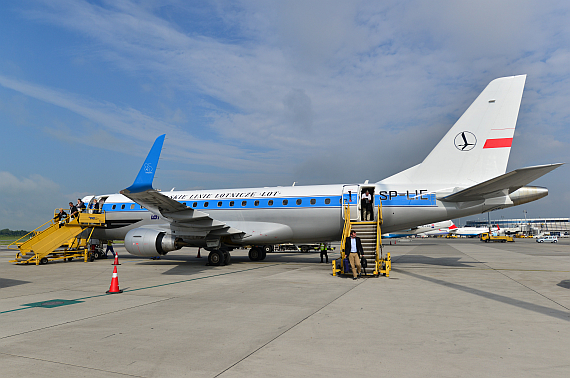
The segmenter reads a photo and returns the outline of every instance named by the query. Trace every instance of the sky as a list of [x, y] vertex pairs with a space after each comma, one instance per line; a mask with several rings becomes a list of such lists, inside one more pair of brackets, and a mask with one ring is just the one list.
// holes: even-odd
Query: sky
[[[49, 219], [54, 209], [85, 195], [116, 193], [131, 184], [157, 135], [167, 134], [154, 184], [155, 188], [180, 190], [268, 186], [374, 182], [421, 162], [490, 81], [501, 76], [528, 74], [507, 170], [540, 164], [570, 162], [570, 22], [569, 1], [373, 1], [293, 0], [268, 2], [255, 0], [231, 1], [25, 0], [0, 4], [0, 228], [32, 230]], [[528, 217], [570, 217], [570, 172], [567, 164], [532, 183], [549, 188], [549, 196], [533, 203], [491, 213], [492, 218], [522, 218], [525, 209]], [[453, 170], [453, 161], [441, 162]]]

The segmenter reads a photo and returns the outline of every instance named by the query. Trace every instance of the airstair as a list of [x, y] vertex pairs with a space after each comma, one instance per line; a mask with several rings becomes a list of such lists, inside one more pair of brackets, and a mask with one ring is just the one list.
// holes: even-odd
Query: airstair
[[383, 256], [383, 247], [381, 238], [382, 212], [382, 205], [381, 201], [377, 208], [377, 212], [376, 221], [359, 221], [351, 220], [350, 213], [350, 208], [347, 204], [344, 207], [345, 222], [343, 230], [341, 245], [341, 258], [332, 261], [333, 276], [345, 274], [352, 275], [350, 265], [346, 266], [347, 262], [346, 258], [345, 243], [346, 238], [350, 236], [351, 231], [355, 230], [357, 235], [361, 240], [364, 254], [360, 257], [366, 259], [366, 268], [362, 268], [362, 276], [374, 276], [383, 275], [389, 277], [389, 273], [391, 269], [391, 261], [390, 252]]
[[[74, 258], [82, 258], [87, 261], [89, 252], [87, 247], [93, 231], [97, 227], [101, 227], [105, 225], [105, 214], [99, 214], [79, 213], [77, 216], [72, 218], [68, 217], [62, 220], [58, 220], [54, 217], [49, 221], [40, 226], [33, 231], [9, 245], [8, 249], [19, 250], [15, 259], [10, 261], [19, 264], [24, 264], [35, 263], [36, 265], [45, 264], [53, 260], [59, 260], [70, 261]], [[87, 237], [80, 237], [85, 230], [89, 230]]]

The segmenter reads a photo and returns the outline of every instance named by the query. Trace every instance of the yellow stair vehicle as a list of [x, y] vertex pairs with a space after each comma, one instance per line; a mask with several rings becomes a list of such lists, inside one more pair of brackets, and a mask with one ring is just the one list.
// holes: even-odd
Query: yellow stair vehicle
[[388, 252], [384, 258], [381, 236], [382, 214], [382, 206], [380, 202], [377, 214], [376, 221], [357, 221], [351, 220], [350, 213], [350, 209], [348, 205], [344, 205], [345, 219], [341, 244], [341, 258], [332, 261], [333, 276], [345, 274], [353, 275], [349, 265], [345, 268], [345, 260], [346, 256], [345, 249], [345, 239], [350, 236], [351, 231], [355, 230], [361, 241], [364, 252], [363, 257], [366, 261], [366, 268], [362, 268], [362, 276], [372, 276], [376, 277], [381, 274], [389, 277], [389, 273], [391, 269], [391, 258]]
[[[79, 213], [77, 217], [72, 218], [68, 217], [62, 220], [56, 220], [56, 216], [31, 232], [9, 245], [8, 249], [19, 249], [15, 260], [9, 261], [19, 264], [24, 264], [35, 263], [36, 265], [45, 264], [52, 260], [61, 260], [70, 261], [74, 258], [83, 258], [86, 262], [88, 258], [88, 252], [87, 245], [95, 226], [104, 226], [105, 222], [105, 214], [99, 214]], [[87, 238], [81, 238], [81, 234], [87, 229], [91, 229]]]
[[487, 232], [486, 233], [482, 233], [480, 237], [480, 241], [489, 242], [514, 242], [514, 238], [512, 236], [506, 235], [494, 235]]

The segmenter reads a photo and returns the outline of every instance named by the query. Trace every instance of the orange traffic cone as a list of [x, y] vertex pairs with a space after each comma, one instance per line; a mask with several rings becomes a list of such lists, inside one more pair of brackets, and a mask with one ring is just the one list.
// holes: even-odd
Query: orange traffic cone
[[116, 266], [115, 266], [112, 277], [110, 288], [106, 293], [109, 294], [122, 293], [123, 291], [119, 289], [118, 277], [117, 270]]
[[111, 265], [121, 265], [118, 260], [118, 253], [115, 253], [114, 263]]
[[201, 248], [199, 247], [197, 256], [195, 257], [197, 258], [201, 258], [200, 251]]

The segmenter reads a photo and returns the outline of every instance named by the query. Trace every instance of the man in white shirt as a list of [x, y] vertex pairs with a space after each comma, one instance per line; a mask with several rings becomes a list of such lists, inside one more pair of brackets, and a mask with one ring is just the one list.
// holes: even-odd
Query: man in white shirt
[[367, 189], [365, 193], [361, 195], [361, 220], [363, 221], [367, 221], [371, 220], [372, 204], [372, 198], [368, 190]]

